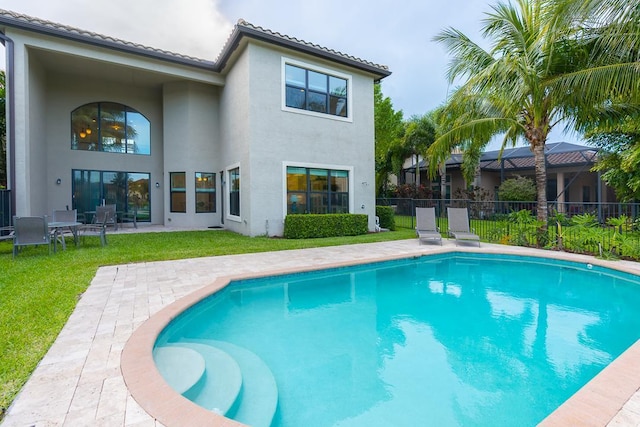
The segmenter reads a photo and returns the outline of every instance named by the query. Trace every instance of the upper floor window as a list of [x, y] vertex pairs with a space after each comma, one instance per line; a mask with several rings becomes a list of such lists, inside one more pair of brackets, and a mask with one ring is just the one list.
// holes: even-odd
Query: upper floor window
[[285, 63], [285, 103], [286, 107], [299, 109], [342, 117], [348, 117], [348, 79], [317, 70], [309, 69], [289, 63]]
[[71, 115], [71, 148], [75, 150], [81, 150], [150, 155], [150, 122], [141, 113], [127, 106], [115, 103], [103, 102], [85, 104], [73, 111]]

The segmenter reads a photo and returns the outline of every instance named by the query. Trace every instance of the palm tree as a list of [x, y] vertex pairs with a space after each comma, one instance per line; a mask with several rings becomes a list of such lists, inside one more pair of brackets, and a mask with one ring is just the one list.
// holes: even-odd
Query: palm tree
[[421, 116], [413, 115], [409, 121], [405, 122], [405, 128], [403, 137], [400, 143], [402, 147], [400, 151], [407, 155], [403, 158], [406, 159], [408, 156], [415, 157], [415, 178], [416, 188], [420, 185], [421, 181], [420, 176], [420, 166], [419, 168], [420, 157], [424, 157], [430, 145], [434, 142], [436, 135], [435, 125], [429, 113]]
[[540, 237], [546, 229], [547, 217], [545, 146], [550, 131], [560, 123], [579, 132], [594, 123], [619, 120], [638, 109], [640, 64], [638, 58], [640, 42], [638, 36], [640, 8], [637, 0], [515, 0], [514, 3], [497, 3], [483, 21], [483, 35], [491, 44], [487, 51], [456, 29], [450, 28], [438, 34], [434, 40], [445, 45], [452, 57], [448, 72], [450, 82], [463, 81], [447, 102], [444, 115], [449, 121], [448, 132], [438, 138], [428, 151], [431, 161], [430, 174], [435, 175], [438, 164], [449, 156], [453, 148], [458, 147], [475, 159], [494, 136], [503, 135], [502, 149], [522, 138], [529, 144], [535, 158], [535, 178], [537, 190], [537, 218], [540, 223]]

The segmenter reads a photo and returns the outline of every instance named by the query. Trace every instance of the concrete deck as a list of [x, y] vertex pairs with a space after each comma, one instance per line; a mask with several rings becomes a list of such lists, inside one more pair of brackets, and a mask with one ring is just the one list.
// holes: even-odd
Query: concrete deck
[[[419, 245], [416, 239], [400, 241], [264, 253], [121, 265], [100, 268], [55, 342], [38, 366], [5, 415], [2, 426], [159, 426], [163, 425], [138, 405], [125, 385], [121, 369], [121, 354], [125, 344], [135, 330], [154, 314], [192, 292], [199, 291], [223, 277], [314, 267], [329, 267], [337, 264], [354, 263], [456, 250], [548, 256], [607, 266], [640, 275], [640, 264], [626, 261], [607, 262], [591, 257], [482, 243], [482, 247], [455, 246], [454, 242], [443, 239], [443, 245]], [[576, 395], [545, 421], [544, 425], [640, 426], [640, 341]]]

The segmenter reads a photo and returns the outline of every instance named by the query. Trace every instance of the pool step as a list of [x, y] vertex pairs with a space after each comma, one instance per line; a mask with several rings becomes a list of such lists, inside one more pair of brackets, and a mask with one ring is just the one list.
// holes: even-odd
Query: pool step
[[240, 367], [233, 357], [221, 349], [205, 344], [194, 342], [181, 342], [180, 345], [196, 351], [204, 358], [206, 367], [204, 374], [198, 384], [183, 395], [195, 403], [207, 409], [223, 415], [227, 414], [234, 404], [240, 393], [243, 381]]
[[220, 349], [231, 355], [237, 362], [240, 367], [243, 378], [242, 390], [236, 406], [226, 415], [235, 420], [253, 427], [270, 427], [277, 409], [278, 401], [278, 391], [276, 381], [271, 371], [264, 361], [254, 353], [243, 347], [227, 342], [211, 340], [201, 340], [200, 342]]
[[180, 394], [184, 394], [194, 387], [203, 376], [205, 369], [205, 360], [199, 352], [192, 349], [177, 345], [166, 346], [158, 347], [153, 350], [153, 357], [157, 368], [162, 376], [169, 385]]
[[253, 427], [270, 427], [278, 406], [278, 391], [274, 376], [263, 360], [251, 351], [231, 343], [213, 340], [200, 339], [168, 344], [154, 349], [154, 359], [163, 377], [173, 388], [198, 405]]

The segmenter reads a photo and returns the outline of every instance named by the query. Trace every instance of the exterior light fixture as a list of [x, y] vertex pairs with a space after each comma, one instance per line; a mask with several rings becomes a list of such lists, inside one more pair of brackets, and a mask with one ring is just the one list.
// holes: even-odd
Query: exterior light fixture
[[56, 180], [56, 184], [59, 185], [60, 185], [62, 181], [61, 182], [61, 178], [57, 178]]
[[160, 183], [158, 182], [156, 182], [155, 185], [156, 188], [159, 188], [160, 187]]

